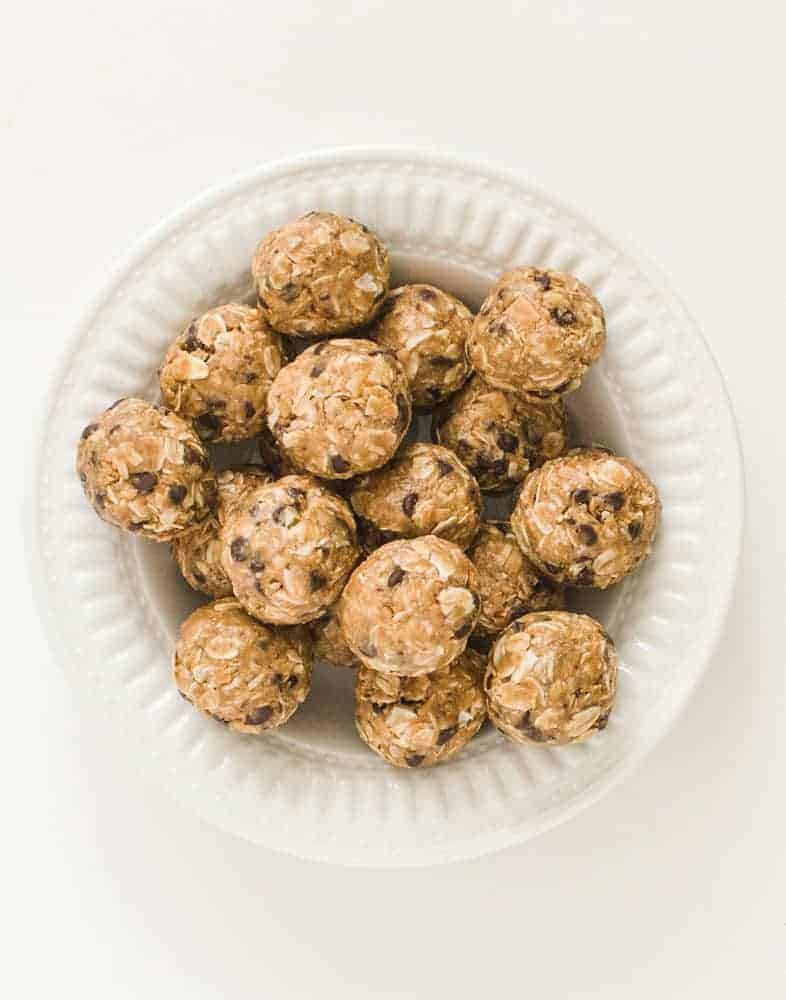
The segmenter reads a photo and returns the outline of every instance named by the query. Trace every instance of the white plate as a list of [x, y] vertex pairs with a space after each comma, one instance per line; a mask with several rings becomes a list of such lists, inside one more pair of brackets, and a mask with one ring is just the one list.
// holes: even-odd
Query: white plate
[[[371, 148], [330, 151], [266, 166], [212, 190], [164, 222], [126, 258], [71, 342], [52, 394], [42, 438], [36, 493], [37, 573], [47, 626], [66, 673], [148, 774], [207, 820], [248, 840], [313, 859], [358, 865], [413, 866], [474, 856], [530, 837], [568, 818], [603, 794], [645, 755], [672, 725], [707, 664], [729, 602], [739, 549], [742, 514], [741, 468], [734, 421], [720, 376], [697, 329], [659, 278], [573, 211], [507, 173], [412, 149]], [[665, 515], [654, 553], [639, 573], [604, 595], [583, 596], [581, 606], [600, 616], [616, 640], [621, 660], [618, 703], [605, 732], [574, 748], [517, 748], [485, 729], [453, 763], [425, 771], [398, 771], [382, 763], [359, 742], [353, 728], [350, 672], [319, 666], [312, 696], [287, 727], [263, 738], [243, 737], [193, 712], [170, 683], [170, 656], [178, 623], [198, 601], [179, 580], [166, 548], [122, 534], [100, 522], [86, 504], [73, 466], [81, 427], [117, 397], [156, 394], [154, 371], [168, 343], [193, 315], [218, 302], [250, 294], [249, 260], [262, 233], [314, 208], [349, 214], [372, 226], [390, 246], [396, 280], [417, 278], [445, 286], [475, 307], [493, 278], [511, 265], [529, 263], [572, 271], [593, 288], [607, 311], [609, 338], [604, 358], [568, 404], [583, 437], [608, 444], [642, 464], [661, 490]]]

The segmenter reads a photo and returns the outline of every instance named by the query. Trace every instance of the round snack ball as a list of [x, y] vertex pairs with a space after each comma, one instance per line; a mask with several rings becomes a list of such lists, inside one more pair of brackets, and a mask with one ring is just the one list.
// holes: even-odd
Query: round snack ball
[[174, 539], [172, 543], [173, 556], [185, 580], [192, 588], [215, 598], [231, 596], [233, 592], [231, 583], [221, 564], [221, 531], [235, 506], [249, 490], [273, 481], [269, 472], [260, 466], [246, 466], [235, 469], [228, 469], [216, 475], [218, 493], [215, 513], [196, 529]]
[[198, 434], [203, 440], [212, 442], [243, 440], [259, 434], [265, 424], [267, 396], [271, 383], [284, 363], [279, 335], [270, 330], [258, 309], [239, 304], [231, 303], [210, 310], [190, 323], [171, 345], [158, 372], [163, 401], [182, 416], [193, 421]]
[[315, 659], [327, 662], [333, 666], [353, 668], [358, 667], [358, 661], [346, 641], [334, 606], [322, 617], [311, 623], [310, 627], [313, 643]]
[[529, 267], [520, 267], [505, 273], [492, 288], [475, 319], [467, 341], [467, 356], [472, 366], [489, 383], [507, 390], [545, 395], [555, 392], [567, 392], [577, 388], [590, 365], [599, 358], [605, 343], [605, 320], [602, 308], [589, 289], [571, 275]]
[[432, 534], [446, 539], [466, 550], [481, 522], [482, 500], [478, 484], [455, 454], [440, 446], [426, 443], [414, 443], [403, 446], [387, 466], [356, 481], [350, 497], [351, 503], [360, 520], [360, 532], [369, 549], [375, 548], [384, 541]]
[[555, 395], [545, 398], [514, 394], [488, 385], [479, 376], [473, 376], [460, 392], [434, 413], [431, 432], [437, 441], [456, 452], [477, 480], [482, 491], [494, 493], [511, 490], [537, 465], [564, 452], [567, 445], [567, 416], [562, 398]]
[[285, 334], [325, 336], [344, 332], [368, 323], [379, 311], [388, 288], [390, 272], [387, 250], [377, 237], [364, 226], [350, 218], [323, 212], [312, 212], [263, 237], [251, 264], [260, 307], [273, 328]]
[[562, 457], [546, 463], [526, 480], [511, 517], [511, 525], [519, 545], [531, 561], [552, 579], [574, 586], [591, 586], [603, 589], [617, 582], [634, 569], [650, 552], [659, 519], [661, 506], [656, 488], [644, 473], [631, 461], [599, 448], [573, 450]]
[[605, 728], [614, 700], [616, 687], [617, 657], [613, 642], [596, 620], [585, 615], [562, 611], [530, 613], [517, 620], [497, 639], [491, 654], [485, 680], [489, 718], [503, 734], [515, 742], [559, 745], [580, 741], [595, 731]]
[[190, 424], [173, 412], [138, 399], [128, 398], [117, 401], [83, 430], [78, 448], [77, 471], [88, 499], [100, 517], [109, 523], [156, 541], [169, 541], [209, 518], [216, 501], [216, 484], [205, 449]]
[[383, 304], [381, 315], [369, 333], [369, 337], [393, 351], [403, 366], [409, 380], [415, 407], [430, 410], [458, 390], [470, 373], [464, 349], [473, 318], [469, 309], [457, 298], [433, 286], [425, 284], [410, 284], [394, 289]]
[[486, 708], [482, 676], [474, 667], [473, 658], [478, 655], [466, 650], [445, 669], [412, 677], [402, 677], [381, 673], [362, 666], [358, 670], [355, 692], [356, 701], [355, 722], [360, 737], [370, 748], [390, 764], [401, 767], [427, 767], [450, 759], [463, 748], [482, 726], [486, 716]]
[[382, 466], [392, 457], [408, 428], [411, 418], [411, 395], [404, 371], [392, 353], [369, 340], [337, 339], [313, 345], [280, 371], [269, 393], [268, 425], [283, 452], [298, 467], [326, 479], [346, 479]]
[[355, 522], [348, 504], [309, 477], [292, 475], [247, 492], [229, 517], [222, 533], [222, 565], [231, 582], [235, 595], [247, 611], [255, 617], [274, 624], [291, 625], [309, 622], [321, 616], [337, 600], [358, 556]]
[[376, 550], [352, 574], [339, 602], [339, 618], [348, 645], [364, 664], [381, 672], [405, 675], [417, 675], [445, 667], [463, 651], [477, 619], [479, 604], [477, 574], [473, 565], [455, 544], [433, 536], [391, 542]]
[[501, 632], [515, 619], [530, 612], [564, 608], [564, 592], [562, 587], [541, 574], [524, 555], [516, 542], [508, 523], [501, 521], [489, 521], [482, 524], [467, 554], [478, 572], [481, 605], [475, 634], [492, 636]]
[[174, 656], [174, 678], [180, 693], [198, 709], [241, 732], [254, 734], [283, 725], [306, 698], [311, 685], [312, 657], [310, 642], [303, 630], [281, 630], [272, 628], [252, 619], [234, 598], [224, 598], [198, 608], [182, 623]]

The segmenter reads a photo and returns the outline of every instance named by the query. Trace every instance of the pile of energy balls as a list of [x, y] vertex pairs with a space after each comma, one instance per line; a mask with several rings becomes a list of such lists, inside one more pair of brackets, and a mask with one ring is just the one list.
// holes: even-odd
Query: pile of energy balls
[[[475, 316], [455, 296], [425, 283], [391, 289], [387, 248], [364, 225], [339, 215], [314, 211], [265, 236], [252, 259], [257, 305], [221, 304], [192, 321], [172, 343], [158, 370], [163, 404], [121, 399], [84, 428], [76, 465], [88, 499], [105, 522], [168, 544], [187, 584], [211, 598], [182, 623], [174, 657], [174, 679], [180, 691], [197, 709], [246, 734], [283, 726], [309, 694], [314, 659], [356, 670], [356, 727], [363, 742], [390, 763], [411, 768], [450, 760], [479, 730], [487, 715], [502, 735], [517, 743], [552, 745], [574, 743], [605, 727], [614, 702], [617, 664], [613, 641], [595, 619], [565, 610], [565, 588], [609, 587], [637, 568], [651, 548], [661, 510], [656, 488], [636, 464], [599, 447], [569, 449], [564, 394], [576, 389], [605, 346], [604, 312], [588, 288], [569, 274], [522, 265], [500, 276]], [[213, 471], [211, 445], [256, 439], [264, 463]], [[509, 521], [483, 520], [483, 495], [518, 491]], [[414, 440], [413, 413], [432, 411], [432, 443]]]

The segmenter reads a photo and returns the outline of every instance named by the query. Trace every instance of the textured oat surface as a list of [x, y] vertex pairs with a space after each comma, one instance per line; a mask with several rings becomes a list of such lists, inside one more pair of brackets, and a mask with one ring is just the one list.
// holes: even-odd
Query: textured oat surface
[[214, 515], [204, 521], [198, 528], [174, 539], [172, 543], [173, 556], [184, 578], [192, 588], [215, 598], [231, 596], [233, 592], [231, 583], [221, 564], [221, 531], [236, 505], [247, 491], [273, 481], [270, 473], [261, 466], [244, 466], [233, 470], [229, 469], [217, 474], [217, 501]]
[[483, 523], [467, 553], [478, 573], [481, 605], [475, 633], [492, 636], [501, 632], [515, 619], [529, 612], [564, 608], [564, 589], [540, 573], [522, 552], [515, 539], [509, 524], [502, 521], [488, 521]]
[[567, 444], [567, 419], [564, 405], [559, 395], [543, 398], [515, 394], [490, 386], [475, 374], [457, 394], [435, 412], [432, 423], [434, 438], [457, 454], [475, 477], [484, 492], [503, 492], [514, 488], [534, 466], [563, 453]]
[[381, 306], [389, 285], [389, 263], [386, 248], [366, 227], [348, 218], [324, 212], [312, 212], [263, 237], [252, 262], [252, 271], [258, 295], [259, 305], [271, 326], [282, 333], [300, 335], [332, 335], [358, 327], [372, 320]]
[[540, 270], [532, 267], [519, 267], [503, 274], [490, 291], [475, 320], [467, 341], [467, 354], [471, 364], [489, 383], [514, 391], [537, 393], [564, 392], [577, 388], [590, 365], [599, 357], [605, 343], [605, 322], [603, 310], [588, 288], [572, 276], [555, 271]]
[[411, 417], [411, 396], [405, 373], [392, 353], [369, 340], [337, 339], [313, 345], [280, 371], [270, 390], [268, 424], [281, 449], [296, 466], [326, 479], [343, 479], [378, 468], [391, 458], [407, 430]]
[[170, 346], [158, 373], [163, 401], [186, 419], [193, 420], [198, 434], [205, 441], [229, 441], [247, 439], [259, 434], [265, 424], [267, 395], [271, 384], [284, 362], [279, 336], [270, 330], [259, 310], [243, 305], [232, 303], [211, 310], [191, 322]]
[[567, 455], [546, 464], [527, 479], [511, 517], [511, 525], [520, 546], [533, 563], [554, 580], [577, 586], [607, 587], [617, 582], [638, 565], [650, 552], [660, 515], [660, 503], [655, 486], [633, 462], [600, 449], [576, 449]]
[[485, 682], [490, 720], [504, 735], [518, 743], [563, 744], [576, 742], [605, 727], [613, 705], [616, 687], [617, 658], [613, 643], [598, 623], [589, 616], [562, 611], [531, 613], [515, 621], [496, 641], [489, 660]]
[[415, 406], [421, 409], [431, 409], [459, 389], [470, 373], [465, 351], [466, 340], [472, 324], [472, 314], [464, 304], [453, 296], [431, 285], [411, 284], [394, 289], [383, 304], [381, 315], [369, 332], [369, 337], [395, 352], [409, 379]]
[[353, 572], [339, 602], [339, 617], [348, 645], [362, 662], [376, 670], [404, 675], [416, 675], [445, 667], [463, 651], [477, 619], [479, 603], [476, 569], [460, 549], [452, 543], [431, 535], [418, 538], [391, 542], [378, 549]]
[[311, 623], [310, 628], [313, 640], [314, 655], [315, 659], [324, 661], [334, 666], [354, 668], [358, 666], [358, 661], [346, 641], [334, 606], [322, 617]]
[[230, 516], [222, 532], [222, 564], [232, 584], [235, 595], [250, 614], [266, 622], [284, 625], [300, 624], [319, 618], [336, 601], [358, 556], [355, 522], [348, 504], [307, 476], [287, 476], [275, 482], [247, 492]]
[[362, 518], [360, 533], [365, 546], [370, 550], [389, 540], [433, 534], [453, 542], [464, 550], [471, 542], [479, 526], [482, 508], [482, 498], [476, 481], [454, 453], [440, 446], [426, 443], [414, 443], [403, 446], [387, 466], [356, 481], [350, 499], [355, 512]]
[[280, 726], [288, 720], [307, 696], [311, 685], [312, 657], [310, 642], [305, 630], [272, 628], [252, 619], [234, 598], [225, 598], [200, 607], [182, 623], [174, 657], [174, 677], [179, 690], [195, 707], [241, 732], [257, 733]]
[[478, 654], [467, 649], [447, 667], [431, 673], [413, 677], [400, 677], [360, 667], [356, 681], [356, 726], [361, 738], [370, 748], [392, 765], [404, 767], [426, 767], [450, 759], [464, 747], [480, 728], [487, 714]]
[[113, 525], [158, 541], [168, 541], [198, 525], [210, 517], [216, 498], [216, 484], [205, 449], [190, 424], [173, 412], [138, 399], [129, 398], [118, 401], [84, 429], [78, 446], [77, 471], [88, 499], [100, 517]]

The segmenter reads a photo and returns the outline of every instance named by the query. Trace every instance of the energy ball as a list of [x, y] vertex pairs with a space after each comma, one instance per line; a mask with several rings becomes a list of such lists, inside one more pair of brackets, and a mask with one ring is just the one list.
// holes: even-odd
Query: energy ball
[[498, 639], [494, 645], [485, 679], [489, 718], [499, 731], [515, 742], [559, 745], [577, 742], [605, 727], [614, 701], [616, 687], [617, 657], [613, 642], [598, 623], [588, 616], [564, 611], [530, 613], [514, 622]]
[[359, 663], [347, 644], [334, 606], [323, 617], [311, 623], [310, 629], [313, 641], [315, 659], [325, 661], [333, 666], [355, 668]]
[[216, 475], [218, 493], [215, 513], [196, 529], [178, 537], [172, 543], [173, 556], [185, 580], [192, 588], [215, 598], [226, 597], [233, 595], [231, 583], [221, 564], [221, 532], [234, 508], [249, 490], [273, 481], [271, 475], [260, 466], [246, 466], [234, 470], [228, 469]]
[[482, 677], [475, 668], [473, 659], [477, 654], [466, 651], [445, 668], [428, 674], [411, 677], [401, 677], [378, 672], [361, 666], [356, 679], [356, 726], [361, 739], [388, 763], [401, 767], [427, 767], [450, 759], [463, 748], [482, 726], [486, 716], [486, 708]]
[[306, 698], [311, 685], [312, 657], [310, 642], [302, 630], [277, 630], [253, 620], [234, 598], [225, 598], [198, 608], [182, 623], [174, 657], [174, 678], [180, 693], [198, 709], [240, 732], [257, 734], [283, 725]]
[[529, 267], [520, 267], [505, 273], [492, 288], [475, 319], [467, 341], [467, 356], [472, 366], [489, 383], [507, 390], [545, 395], [556, 392], [568, 392], [577, 388], [590, 365], [599, 358], [605, 343], [605, 320], [602, 308], [589, 289], [571, 275]]
[[383, 304], [380, 318], [369, 332], [370, 337], [394, 352], [403, 366], [409, 380], [415, 407], [422, 409], [431, 409], [458, 390], [468, 377], [469, 367], [464, 351], [473, 318], [469, 309], [455, 297], [433, 286], [425, 284], [410, 284], [393, 290]]
[[405, 373], [393, 354], [369, 340], [337, 339], [313, 345], [279, 372], [268, 397], [268, 425], [284, 454], [298, 467], [326, 479], [347, 479], [382, 466], [392, 457], [408, 428], [411, 418], [411, 395]]
[[112, 525], [160, 542], [168, 541], [194, 528], [210, 517], [216, 500], [216, 484], [205, 449], [190, 424], [173, 412], [138, 399], [128, 398], [118, 401], [83, 429], [78, 448], [77, 468], [86, 496], [100, 517]]
[[222, 531], [222, 565], [232, 584], [234, 594], [248, 612], [263, 621], [283, 625], [301, 624], [319, 618], [337, 600], [358, 556], [355, 522], [348, 504], [309, 477], [292, 475], [247, 492], [229, 517]]
[[431, 535], [418, 538], [391, 542], [378, 549], [353, 572], [339, 602], [339, 618], [348, 645], [362, 663], [380, 672], [404, 675], [418, 675], [445, 667], [463, 651], [477, 620], [479, 605], [477, 572], [462, 551], [452, 543]]
[[617, 582], [634, 569], [650, 553], [659, 518], [661, 506], [656, 488], [644, 473], [632, 462], [602, 449], [594, 448], [575, 450], [544, 465], [527, 478], [511, 517], [511, 525], [519, 545], [530, 560], [553, 580], [574, 586], [589, 586], [603, 589]]
[[368, 323], [378, 313], [388, 289], [390, 272], [387, 250], [377, 237], [364, 226], [349, 218], [325, 212], [312, 212], [263, 237], [251, 264], [259, 305], [273, 329], [285, 334], [322, 336], [338, 334]]
[[442, 537], [464, 549], [470, 544], [480, 524], [482, 508], [482, 498], [476, 481], [454, 454], [441, 446], [425, 443], [413, 443], [401, 448], [391, 463], [377, 471], [356, 481], [350, 497], [351, 504], [360, 519], [360, 535], [369, 550], [385, 541], [433, 534]]
[[542, 575], [524, 555], [516, 542], [508, 523], [488, 521], [482, 524], [467, 554], [478, 572], [481, 606], [475, 633], [492, 637], [503, 631], [513, 620], [531, 612], [564, 608], [564, 592], [562, 587]]
[[536, 466], [563, 453], [567, 445], [567, 417], [563, 401], [557, 394], [546, 398], [514, 394], [488, 385], [479, 376], [473, 376], [460, 392], [435, 412], [432, 422], [432, 433], [436, 440], [456, 453], [475, 477], [483, 492], [496, 493], [511, 490]]

